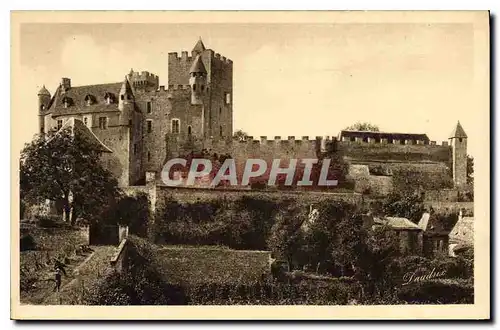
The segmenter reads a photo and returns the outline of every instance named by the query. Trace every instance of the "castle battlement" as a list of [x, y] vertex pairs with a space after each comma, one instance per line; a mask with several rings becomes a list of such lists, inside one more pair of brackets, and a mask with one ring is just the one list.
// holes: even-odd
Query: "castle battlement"
[[147, 86], [145, 85], [154, 86], [158, 86], [159, 82], [159, 76], [151, 73], [147, 71], [136, 72], [131, 70], [129, 74], [129, 79], [134, 87]]
[[373, 139], [369, 139], [365, 141], [361, 139], [356, 138], [355, 142], [348, 140], [338, 141], [344, 144], [357, 145], [371, 145], [375, 146], [380, 145], [403, 145], [401, 146], [409, 145], [413, 146], [432, 147], [432, 146], [439, 147], [449, 147], [449, 141], [442, 141], [441, 143], [437, 143], [437, 141], [430, 141], [427, 143], [421, 140], [393, 140], [390, 142], [386, 139], [381, 139], [379, 142]]
[[187, 62], [192, 62], [193, 58], [190, 56], [189, 55], [187, 51], [183, 51], [179, 54], [178, 52], [170, 52], [168, 53], [169, 59], [173, 59], [178, 61]]

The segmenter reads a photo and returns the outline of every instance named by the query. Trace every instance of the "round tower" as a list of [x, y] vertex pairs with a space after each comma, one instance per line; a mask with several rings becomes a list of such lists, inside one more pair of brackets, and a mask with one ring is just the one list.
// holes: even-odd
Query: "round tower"
[[134, 95], [131, 86], [127, 77], [126, 76], [123, 82], [119, 93], [118, 102], [118, 108], [121, 112], [120, 117], [120, 125], [131, 125], [132, 116], [134, 109], [135, 100], [134, 99]]
[[48, 108], [51, 99], [51, 95], [50, 93], [46, 88], [44, 84], [43, 86], [38, 93], [39, 121], [39, 132], [43, 133], [45, 129], [44, 121], [44, 116]]
[[203, 104], [203, 95], [205, 94], [206, 84], [206, 80], [207, 72], [200, 55], [198, 55], [191, 66], [189, 74], [190, 74], [189, 82], [191, 89], [191, 104], [195, 105], [199, 105]]
[[453, 179], [456, 186], [464, 186], [467, 182], [467, 136], [459, 121], [449, 138], [452, 151], [452, 161]]

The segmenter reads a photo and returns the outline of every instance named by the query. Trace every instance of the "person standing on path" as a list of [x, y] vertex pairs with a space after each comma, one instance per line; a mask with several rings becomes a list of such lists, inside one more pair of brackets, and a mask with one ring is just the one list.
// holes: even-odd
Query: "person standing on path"
[[55, 285], [54, 292], [59, 292], [60, 290], [62, 279], [62, 272], [60, 268], [58, 267], [56, 267], [55, 274], [55, 280], [56, 284]]

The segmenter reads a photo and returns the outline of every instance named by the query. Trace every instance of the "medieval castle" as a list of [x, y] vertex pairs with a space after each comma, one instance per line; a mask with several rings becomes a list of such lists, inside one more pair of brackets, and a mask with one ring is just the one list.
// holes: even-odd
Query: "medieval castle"
[[230, 154], [233, 158], [243, 160], [250, 158], [316, 158], [318, 152], [324, 151], [328, 143], [335, 141], [336, 148], [341, 150], [351, 165], [352, 175], [369, 177], [376, 182], [385, 179], [371, 175], [374, 166], [389, 174], [394, 168], [409, 167], [430, 173], [451, 175], [456, 186], [465, 185], [467, 164], [467, 136], [459, 122], [447, 141], [438, 144], [423, 134], [341, 131], [337, 137], [296, 138], [291, 136], [286, 139], [277, 136], [270, 140], [263, 136], [258, 141], [249, 136], [244, 141], [233, 139], [233, 64], [231, 60], [205, 47], [200, 38], [190, 53], [183, 51], [180, 56], [176, 52], [168, 54], [168, 88], [159, 85], [159, 77], [151, 73], [130, 71], [121, 82], [73, 87], [69, 78], [63, 78], [53, 96], [44, 86], [38, 93], [39, 107], [39, 130], [45, 132], [62, 127], [69, 119], [80, 120], [110, 152], [103, 156], [103, 160], [116, 176], [121, 186], [134, 186], [144, 180], [146, 172], [159, 172], [167, 159], [203, 149], [220, 154]]

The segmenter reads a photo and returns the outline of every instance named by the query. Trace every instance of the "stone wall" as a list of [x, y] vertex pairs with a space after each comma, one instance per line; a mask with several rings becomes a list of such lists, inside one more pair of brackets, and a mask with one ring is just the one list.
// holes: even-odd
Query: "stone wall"
[[315, 203], [326, 200], [333, 201], [344, 201], [360, 205], [363, 201], [362, 195], [357, 193], [337, 193], [315, 192], [278, 191], [257, 191], [251, 190], [229, 189], [220, 190], [192, 188], [177, 188], [157, 186], [156, 194], [156, 209], [160, 208], [162, 204], [169, 200], [175, 200], [182, 203], [207, 202], [213, 200], [237, 200], [245, 196], [255, 197], [264, 196], [270, 199], [299, 199], [305, 203]]

